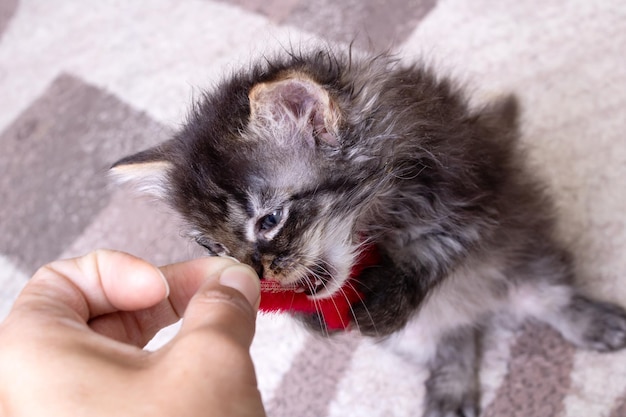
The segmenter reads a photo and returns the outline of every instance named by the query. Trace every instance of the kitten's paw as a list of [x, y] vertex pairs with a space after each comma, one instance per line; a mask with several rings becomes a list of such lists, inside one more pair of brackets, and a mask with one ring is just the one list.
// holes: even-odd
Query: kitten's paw
[[360, 302], [352, 306], [352, 319], [353, 327], [363, 335], [378, 337], [376, 336], [383, 336], [378, 330], [376, 325], [374, 321], [373, 315], [370, 311], [366, 306], [365, 302]]
[[424, 414], [424, 417], [476, 417], [479, 415], [478, 410], [477, 395], [474, 393], [465, 393], [468, 395], [449, 395], [451, 394], [438, 395], [428, 394], [426, 400], [426, 406]]
[[481, 333], [477, 328], [467, 327], [458, 329], [441, 340], [438, 345], [436, 355], [429, 363], [430, 375], [425, 384], [426, 389], [424, 417], [477, 417], [479, 409], [479, 388], [477, 370], [478, 353], [477, 346]]
[[589, 319], [582, 334], [582, 343], [584, 347], [595, 350], [604, 352], [617, 350], [626, 347], [626, 311], [618, 305], [590, 300], [583, 297], [576, 297], [573, 303], [575, 307], [581, 309], [589, 314]]
[[553, 326], [558, 329], [565, 338], [581, 348], [604, 352], [618, 350], [626, 347], [626, 310], [615, 304], [593, 300], [581, 295], [575, 295], [567, 305], [549, 321]]
[[[385, 308], [376, 301], [370, 302], [371, 298], [364, 301], [358, 302], [352, 305], [351, 312], [353, 328], [364, 335], [379, 338], [385, 337], [403, 328], [408, 320], [411, 310], [403, 308], [393, 308], [389, 307]], [[388, 305], [397, 307], [400, 303], [395, 302]]]

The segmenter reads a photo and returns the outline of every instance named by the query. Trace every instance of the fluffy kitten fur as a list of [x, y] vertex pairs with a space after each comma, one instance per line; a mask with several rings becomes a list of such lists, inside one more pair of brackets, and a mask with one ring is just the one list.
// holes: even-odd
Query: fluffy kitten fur
[[[288, 54], [261, 62], [228, 78], [197, 102], [184, 126], [173, 139], [157, 147], [123, 159], [112, 170], [120, 180], [137, 182], [143, 190], [166, 199], [191, 226], [193, 237], [213, 254], [232, 256], [254, 267], [264, 278], [304, 287], [313, 298], [324, 298], [340, 290], [365, 241], [377, 245], [382, 257], [380, 265], [364, 271], [357, 284], [366, 297], [353, 306], [353, 329], [378, 338], [403, 330], [404, 347], [426, 361], [431, 372], [428, 380], [425, 416], [475, 416], [478, 412], [477, 347], [483, 325], [496, 315], [503, 314], [546, 321], [577, 346], [604, 351], [622, 348], [626, 343], [626, 312], [617, 306], [588, 299], [575, 288], [570, 254], [553, 238], [553, 211], [547, 195], [525, 167], [517, 141], [517, 103], [512, 96], [477, 110], [470, 110], [461, 92], [449, 81], [418, 65], [404, 66], [385, 56], [357, 59], [349, 53], [323, 50]], [[303, 317], [310, 327], [326, 333], [322, 316]]]

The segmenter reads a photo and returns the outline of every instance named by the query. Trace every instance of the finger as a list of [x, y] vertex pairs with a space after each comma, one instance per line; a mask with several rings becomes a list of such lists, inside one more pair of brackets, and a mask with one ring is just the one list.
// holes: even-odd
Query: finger
[[[162, 358], [159, 362], [171, 369], [173, 363], [178, 373], [192, 389], [200, 389], [193, 398], [206, 398], [207, 388], [220, 398], [229, 398], [235, 385], [240, 400], [252, 400], [259, 404], [258, 410], [262, 409], [254, 368], [249, 351], [254, 332], [256, 312], [260, 298], [260, 283], [258, 277], [250, 267], [239, 264], [228, 267], [216, 274], [211, 275], [193, 297], [186, 310], [181, 330], [171, 342], [159, 351], [155, 352], [153, 358]], [[229, 413], [222, 414], [233, 414], [230, 405], [232, 401], [222, 401]]]
[[16, 302], [14, 312], [33, 313], [45, 311], [49, 315], [76, 318], [77, 314], [82, 321], [104, 314], [120, 310], [137, 310], [153, 306], [168, 297], [169, 288], [161, 271], [147, 262], [126, 253], [106, 250], [100, 250], [78, 258], [53, 262], [39, 269], [29, 282]]
[[210, 351], [212, 341], [217, 336], [228, 339], [247, 350], [251, 344], [255, 328], [255, 320], [260, 298], [260, 284], [258, 276], [249, 266], [238, 264], [226, 268], [219, 273], [211, 276], [196, 293], [189, 303], [178, 338], [184, 338], [194, 334], [195, 345], [192, 350]]
[[96, 317], [89, 322], [89, 326], [96, 332], [116, 340], [142, 347], [162, 328], [179, 320], [183, 315], [191, 298], [206, 279], [218, 273], [226, 267], [239, 263], [231, 258], [207, 257], [169, 265], [160, 268], [169, 283], [170, 289], [169, 298], [150, 308], [132, 312], [118, 311]]
[[226, 268], [240, 263], [230, 257], [205, 257], [189, 261], [159, 267], [169, 284], [170, 288], [169, 302], [176, 316], [175, 320], [182, 318], [190, 301], [204, 282], [210, 277], [217, 275]]

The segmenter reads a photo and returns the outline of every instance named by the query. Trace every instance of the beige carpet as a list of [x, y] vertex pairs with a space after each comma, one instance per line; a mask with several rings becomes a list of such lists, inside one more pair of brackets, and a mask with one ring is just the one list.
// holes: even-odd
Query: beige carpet
[[[247, 62], [249, 56], [314, 39], [356, 43], [361, 49], [393, 47], [404, 60], [424, 59], [466, 83], [478, 102], [513, 91], [519, 95], [524, 108], [523, 133], [536, 169], [553, 188], [561, 213], [561, 231], [577, 255], [581, 282], [594, 295], [626, 305], [626, 34], [626, 3], [621, 0], [420, 0], [366, 1], [290, 0], [177, 1], [173, 0], [80, 2], [71, 0], [0, 0], [0, 316], [5, 314], [19, 289], [38, 266], [55, 258], [71, 256], [102, 247], [122, 249], [161, 264], [200, 255], [200, 251], [179, 236], [177, 226], [166, 209], [106, 186], [106, 168], [119, 157], [163, 140], [179, 125], [193, 96], [229, 70]], [[419, 416], [425, 372], [405, 358], [396, 356], [384, 346], [348, 334], [331, 342], [310, 336], [284, 316], [262, 316], [259, 321], [253, 354], [267, 411], [271, 417], [382, 416]], [[483, 364], [483, 416], [554, 417], [626, 416], [626, 351], [605, 355], [575, 350], [548, 328], [531, 324], [494, 335]], [[150, 346], [154, 347], [168, 338], [164, 334]]]

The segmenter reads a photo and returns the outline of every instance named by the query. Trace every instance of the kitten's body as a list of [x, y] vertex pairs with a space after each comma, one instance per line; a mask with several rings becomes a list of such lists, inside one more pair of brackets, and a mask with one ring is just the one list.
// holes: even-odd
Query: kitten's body
[[[365, 299], [353, 306], [354, 328], [369, 336], [386, 336], [408, 326], [417, 341], [415, 347], [432, 372], [427, 384], [427, 416], [474, 415], [477, 409], [476, 348], [482, 325], [496, 314], [504, 313], [546, 321], [579, 346], [601, 350], [621, 349], [626, 343], [626, 315], [620, 307], [588, 300], [574, 289], [571, 258], [553, 237], [552, 208], [541, 187], [529, 174], [517, 145], [516, 102], [510, 97], [478, 111], [471, 111], [459, 91], [420, 66], [403, 67], [386, 58], [354, 59], [348, 55], [322, 51], [270, 60], [228, 79], [196, 106], [187, 124], [171, 142], [116, 163], [114, 170], [123, 179], [138, 180], [144, 188], [167, 199], [191, 225], [195, 239], [213, 253], [233, 256], [255, 267], [265, 278], [305, 287], [313, 298], [323, 298], [341, 290], [364, 242], [376, 244], [382, 257], [380, 265], [366, 270], [358, 280]], [[326, 333], [322, 316], [302, 317], [313, 328]]]

